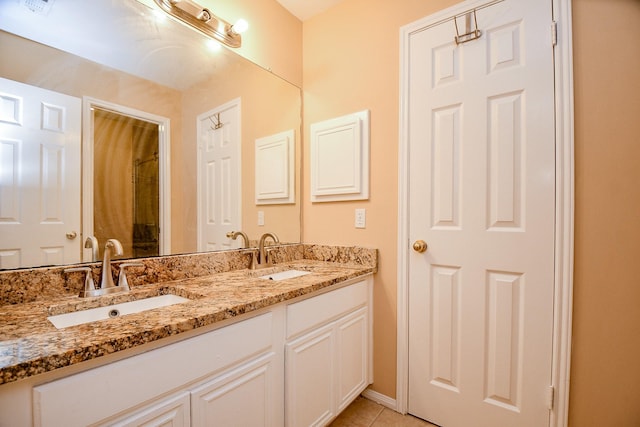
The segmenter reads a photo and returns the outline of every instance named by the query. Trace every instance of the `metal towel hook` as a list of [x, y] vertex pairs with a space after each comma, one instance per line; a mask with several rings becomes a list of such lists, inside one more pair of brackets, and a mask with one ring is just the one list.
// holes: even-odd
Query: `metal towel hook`
[[[482, 33], [478, 28], [476, 12], [476, 8], [472, 11], [468, 12], [462, 15], [455, 16], [453, 20], [455, 25], [456, 31], [455, 41], [457, 45], [471, 41], [477, 39], [481, 37]], [[460, 34], [457, 22], [457, 17], [465, 16], [465, 34]], [[473, 22], [475, 27], [473, 30], [471, 27], [471, 16], [473, 13]]]

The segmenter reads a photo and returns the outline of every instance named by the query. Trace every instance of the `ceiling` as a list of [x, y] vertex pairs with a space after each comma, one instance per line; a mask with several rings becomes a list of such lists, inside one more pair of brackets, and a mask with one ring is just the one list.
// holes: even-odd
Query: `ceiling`
[[277, 0], [279, 3], [302, 21], [304, 21], [328, 9], [334, 5], [339, 3], [344, 0]]

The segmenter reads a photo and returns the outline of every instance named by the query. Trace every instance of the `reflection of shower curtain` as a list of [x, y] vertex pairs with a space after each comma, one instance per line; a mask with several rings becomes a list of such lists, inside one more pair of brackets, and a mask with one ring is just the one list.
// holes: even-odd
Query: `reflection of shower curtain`
[[157, 149], [157, 143], [158, 137], [157, 126], [150, 126], [136, 126], [134, 130], [133, 159], [133, 213], [133, 252], [135, 257], [159, 255], [159, 161]]

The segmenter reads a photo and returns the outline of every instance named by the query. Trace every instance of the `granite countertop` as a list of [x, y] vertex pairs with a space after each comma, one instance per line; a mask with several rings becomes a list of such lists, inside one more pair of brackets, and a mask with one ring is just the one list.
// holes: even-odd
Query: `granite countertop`
[[[70, 295], [39, 301], [3, 306], [0, 315], [0, 385], [131, 348], [228, 319], [320, 290], [350, 279], [373, 273], [374, 267], [304, 259], [292, 261], [266, 269], [254, 270], [239, 270], [205, 276], [137, 286], [130, 292], [93, 298], [80, 298]], [[192, 301], [130, 315], [70, 327], [58, 330], [46, 318], [51, 315], [128, 301], [163, 294], [176, 294]], [[262, 279], [258, 276], [289, 269], [306, 270], [312, 274], [278, 281]]]

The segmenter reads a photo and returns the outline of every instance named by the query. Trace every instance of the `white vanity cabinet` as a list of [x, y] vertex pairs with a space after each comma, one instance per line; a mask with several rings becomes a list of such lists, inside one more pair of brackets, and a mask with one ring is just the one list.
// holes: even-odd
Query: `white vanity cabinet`
[[[83, 426], [96, 424], [102, 426], [153, 426], [157, 425], [188, 426], [235, 425], [270, 426], [283, 425], [282, 414], [283, 401], [276, 396], [284, 395], [282, 367], [284, 363], [281, 338], [284, 321], [281, 310], [275, 310], [189, 339], [45, 384], [33, 388], [34, 410], [34, 426]], [[248, 402], [262, 409], [260, 413], [244, 410]], [[251, 417], [249, 423], [225, 422], [231, 419], [247, 420]]]
[[372, 382], [372, 325], [370, 305], [372, 288], [370, 279], [287, 306], [287, 340], [285, 352], [286, 427], [325, 425], [342, 411]]
[[128, 357], [122, 352], [93, 361], [107, 363], [71, 375], [54, 371], [48, 374], [46, 384], [39, 375], [0, 387], [0, 425], [33, 425], [37, 427], [110, 426], [247, 426], [294, 427], [327, 424], [372, 382], [372, 276], [349, 281], [329, 291], [274, 305], [262, 311], [180, 340], [181, 336], [170, 338], [171, 343], [161, 346], [156, 342], [149, 346], [133, 349]]

